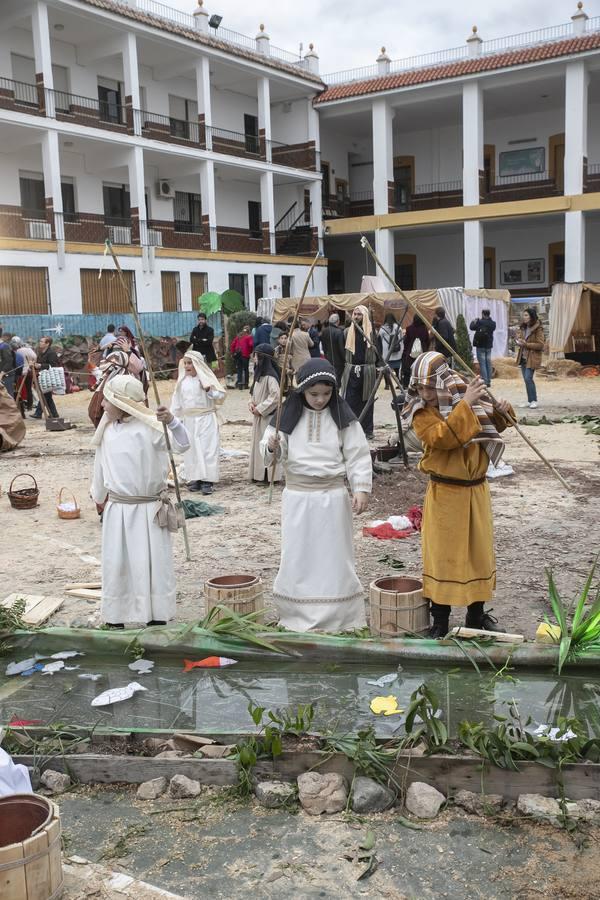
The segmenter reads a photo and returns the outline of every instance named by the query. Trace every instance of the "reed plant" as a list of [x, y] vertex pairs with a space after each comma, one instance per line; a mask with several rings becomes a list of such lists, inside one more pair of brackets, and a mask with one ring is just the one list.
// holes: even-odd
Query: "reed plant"
[[[597, 556], [580, 594], [569, 602], [560, 597], [551, 568], [546, 570], [548, 581], [550, 602], [553, 614], [560, 629], [560, 635], [557, 639], [559, 652], [557, 669], [559, 676], [565, 663], [583, 655], [600, 651], [600, 584], [596, 588], [595, 597], [587, 607], [598, 562]], [[546, 617], [546, 623], [551, 624]]]

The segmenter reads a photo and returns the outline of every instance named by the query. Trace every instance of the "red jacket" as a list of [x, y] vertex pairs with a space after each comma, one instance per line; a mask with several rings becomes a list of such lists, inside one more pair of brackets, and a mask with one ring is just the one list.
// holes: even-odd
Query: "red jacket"
[[230, 347], [230, 350], [233, 355], [238, 349], [241, 353], [243, 358], [249, 359], [252, 354], [254, 343], [251, 335], [238, 335], [233, 340]]

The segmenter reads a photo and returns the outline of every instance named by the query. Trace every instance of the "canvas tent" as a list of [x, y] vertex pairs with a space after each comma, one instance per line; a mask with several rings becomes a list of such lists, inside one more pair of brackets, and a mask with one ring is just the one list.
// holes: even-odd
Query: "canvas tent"
[[600, 314], [593, 315], [592, 305], [600, 304], [600, 284], [578, 282], [576, 283], [558, 283], [553, 286], [551, 296], [549, 346], [550, 358], [561, 359], [568, 353], [575, 352], [574, 337], [579, 337], [579, 349], [586, 349], [600, 351]]

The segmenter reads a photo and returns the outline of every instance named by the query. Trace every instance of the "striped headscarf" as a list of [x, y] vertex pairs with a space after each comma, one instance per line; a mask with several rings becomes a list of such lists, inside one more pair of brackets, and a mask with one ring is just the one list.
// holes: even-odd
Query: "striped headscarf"
[[[417, 357], [411, 368], [411, 376], [407, 393], [407, 399], [402, 412], [402, 420], [410, 428], [414, 415], [420, 410], [426, 408], [427, 404], [418, 396], [417, 385], [421, 385], [435, 388], [438, 398], [438, 410], [445, 420], [450, 413], [463, 397], [467, 387], [466, 381], [456, 372], [449, 367], [443, 354], [431, 351]], [[489, 401], [481, 400], [471, 408], [479, 420], [481, 430], [479, 435], [466, 443], [482, 443], [490, 460], [495, 466], [503, 454], [505, 445], [493, 422], [493, 405]]]

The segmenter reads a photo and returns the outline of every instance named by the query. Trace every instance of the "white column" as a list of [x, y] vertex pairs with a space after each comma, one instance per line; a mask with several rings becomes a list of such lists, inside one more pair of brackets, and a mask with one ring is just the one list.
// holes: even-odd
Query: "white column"
[[272, 254], [276, 253], [275, 240], [275, 218], [273, 173], [269, 171], [261, 174], [260, 179], [261, 215], [262, 223], [268, 223], [269, 239], [269, 252]]
[[[379, 229], [375, 231], [375, 251], [382, 264], [393, 279], [395, 278], [394, 232], [390, 229]], [[385, 290], [393, 291], [392, 284], [386, 284]], [[377, 271], [376, 275], [380, 275], [387, 283], [387, 280], [381, 272]]]
[[583, 190], [583, 160], [587, 153], [588, 90], [589, 75], [582, 60], [567, 63], [565, 82], [565, 148], [564, 171], [564, 191], [565, 195], [581, 194]]
[[462, 117], [463, 133], [463, 205], [478, 205], [480, 201], [480, 194], [479, 173], [484, 167], [484, 124], [483, 91], [478, 81], [471, 81], [463, 84], [463, 113]]
[[317, 228], [317, 238], [319, 251], [323, 254], [323, 229], [322, 206], [322, 188], [321, 181], [311, 181], [309, 186], [311, 209], [311, 228]]
[[385, 214], [389, 213], [388, 184], [393, 181], [393, 112], [388, 102], [384, 99], [373, 100], [372, 109], [372, 133], [374, 214]]
[[64, 241], [64, 230], [60, 167], [60, 159], [58, 137], [56, 131], [48, 130], [42, 135], [42, 156], [45, 198], [52, 199], [56, 237], [57, 241]]
[[272, 162], [271, 133], [271, 118], [270, 95], [270, 88], [269, 79], [265, 77], [260, 77], [257, 84], [258, 90], [258, 122], [259, 132], [264, 131], [266, 159], [268, 162]]
[[203, 219], [207, 215], [209, 228], [210, 242], [210, 250], [217, 250], [217, 237], [216, 230], [217, 226], [216, 211], [215, 179], [214, 166], [213, 160], [207, 160], [201, 164], [200, 172], [201, 192], [201, 198]]
[[145, 200], [145, 188], [144, 165], [143, 151], [141, 147], [133, 147], [130, 151], [128, 162], [129, 188], [130, 194], [130, 204], [132, 208], [137, 208], [139, 225], [140, 244], [147, 245], [148, 241], [147, 222], [147, 218]]
[[565, 212], [565, 282], [580, 282], [585, 281], [585, 217], [582, 211]]
[[464, 287], [468, 289], [479, 289], [484, 287], [484, 237], [483, 224], [479, 221], [464, 221]]
[[212, 111], [210, 81], [210, 74], [209, 61], [208, 57], [201, 57], [196, 64], [196, 76], [198, 109], [203, 112], [206, 138], [206, 150], [212, 150]]
[[134, 134], [141, 135], [141, 122], [139, 114], [134, 111], [140, 109], [140, 95], [138, 61], [136, 37], [133, 33], [127, 32], [124, 37], [124, 42], [122, 55], [123, 59], [124, 82], [125, 92], [125, 103], [128, 103], [127, 97], [133, 110], [132, 115]]
[[45, 92], [46, 114], [53, 117], [55, 109], [53, 95], [49, 92], [53, 90], [53, 77], [51, 59], [50, 37], [47, 7], [44, 2], [36, 2], [32, 11], [32, 27], [36, 81], [42, 76]]

